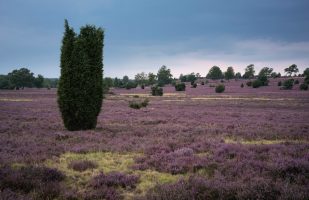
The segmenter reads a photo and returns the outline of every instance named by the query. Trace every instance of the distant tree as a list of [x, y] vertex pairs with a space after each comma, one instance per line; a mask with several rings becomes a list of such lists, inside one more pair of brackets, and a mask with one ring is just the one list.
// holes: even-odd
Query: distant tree
[[223, 78], [223, 75], [221, 69], [217, 66], [213, 66], [209, 71], [206, 77], [207, 78], [212, 79], [216, 80], [214, 79], [219, 79]]
[[32, 87], [34, 80], [35, 79], [33, 74], [29, 69], [25, 68], [21, 68], [17, 70], [14, 70], [10, 73], [8, 75], [10, 81], [13, 86], [18, 88], [22, 88], [23, 89], [25, 87]]
[[235, 77], [235, 73], [233, 67], [231, 66], [229, 67], [228, 67], [226, 72], [224, 73], [225, 77], [225, 79], [229, 80], [234, 78]]
[[105, 77], [103, 80], [103, 81], [108, 88], [109, 86], [109, 88], [114, 86], [114, 80], [113, 79], [109, 77]]
[[237, 72], [235, 75], [236, 80], [237, 79], [240, 79], [242, 77], [240, 72]]
[[148, 84], [150, 85], [154, 85], [156, 82], [156, 75], [153, 73], [148, 73]]
[[309, 77], [309, 68], [306, 68], [303, 73], [303, 74], [305, 77]]
[[13, 89], [14, 87], [11, 83], [8, 76], [6, 75], [0, 75], [0, 89]]
[[194, 72], [191, 73], [185, 76], [187, 76], [187, 81], [193, 83], [191, 82], [195, 82], [197, 79], [197, 77]]
[[87, 25], [80, 28], [80, 34], [77, 36], [72, 28], [68, 24], [67, 20], [65, 20], [65, 31], [62, 41], [60, 65], [61, 73], [58, 90], [58, 103], [64, 124], [67, 129], [72, 131], [77, 130], [81, 130], [92, 129], [96, 127], [97, 118], [102, 106], [103, 92], [103, 49], [104, 31], [100, 28], [96, 28], [95, 26]]
[[126, 75], [125, 75], [122, 80], [122, 82], [125, 86], [129, 81], [129, 77]]
[[166, 84], [170, 84], [172, 81], [172, 75], [170, 69], [167, 69], [167, 68], [164, 64], [159, 70], [157, 74], [158, 82], [158, 83], [160, 86], [164, 86]]
[[285, 68], [285, 73], [290, 76], [294, 73], [295, 74], [299, 71], [297, 66], [298, 65], [294, 64], [292, 65], [287, 68]]
[[145, 85], [147, 83], [148, 77], [146, 73], [142, 72], [140, 73], [139, 73], [135, 75], [135, 82], [140, 85]]
[[248, 79], [249, 79], [253, 78], [255, 73], [254, 66], [255, 65], [251, 64], [247, 66], [245, 70], [245, 72], [243, 76], [243, 78]]
[[35, 79], [34, 82], [34, 86], [38, 88], [42, 88], [43, 86], [44, 81], [44, 77], [43, 76], [39, 74]]
[[270, 77], [273, 71], [273, 68], [265, 67], [261, 69], [258, 75], [259, 77], [262, 76]]
[[186, 76], [182, 74], [180, 74], [179, 80], [182, 82], [186, 82], [187, 80], [187, 76]]

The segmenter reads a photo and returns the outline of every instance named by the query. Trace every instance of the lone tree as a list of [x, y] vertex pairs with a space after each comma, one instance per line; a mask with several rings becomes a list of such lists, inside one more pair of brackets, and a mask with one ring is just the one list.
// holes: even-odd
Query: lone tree
[[170, 84], [172, 81], [172, 76], [171, 71], [172, 70], [168, 69], [167, 68], [164, 64], [159, 70], [157, 74], [158, 83], [160, 86], [164, 86], [166, 84]]
[[285, 68], [285, 72], [290, 76], [291, 76], [293, 72], [295, 75], [298, 71], [299, 72], [298, 68], [296, 64], [292, 64], [294, 65], [289, 66], [291, 67]]
[[223, 74], [221, 70], [218, 66], [213, 66], [209, 71], [206, 77], [207, 78], [215, 80], [216, 79], [221, 79], [223, 78]]
[[35, 79], [34, 75], [33, 74], [29, 69], [25, 68], [21, 68], [17, 70], [14, 70], [8, 74], [9, 79], [12, 85], [18, 89], [20, 88], [24, 89], [24, 87], [32, 87], [33, 83]]
[[81, 27], [79, 35], [76, 35], [73, 28], [69, 27], [67, 20], [65, 20], [65, 30], [62, 42], [61, 53], [61, 62], [60, 66], [61, 70], [61, 74], [59, 82], [58, 95], [58, 103], [62, 116], [63, 121], [66, 128], [71, 131], [80, 130], [92, 129], [96, 127], [97, 117], [101, 109], [103, 95], [102, 90], [103, 70], [103, 66], [102, 62], [103, 58], [103, 49], [104, 31], [100, 28], [88, 25]]
[[243, 78], [248, 79], [249, 79], [253, 78], [255, 73], [254, 66], [255, 65], [251, 64], [247, 66], [245, 70], [245, 72], [243, 76]]
[[228, 67], [226, 72], [224, 73], [225, 77], [225, 79], [229, 80], [234, 78], [235, 77], [235, 73], [233, 67], [231, 66], [229, 67]]

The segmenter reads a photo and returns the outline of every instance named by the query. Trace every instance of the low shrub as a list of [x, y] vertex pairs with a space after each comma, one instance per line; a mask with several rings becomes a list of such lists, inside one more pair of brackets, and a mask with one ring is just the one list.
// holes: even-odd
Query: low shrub
[[[15, 169], [8, 166], [2, 166], [0, 169], [0, 190], [4, 190], [7, 189], [16, 192], [29, 193], [33, 191], [39, 199], [53, 199], [60, 195], [60, 189], [59, 182], [65, 179], [65, 175], [56, 169], [49, 168], [45, 167], [38, 167], [28, 166]], [[45, 188], [53, 188], [49, 190]]]
[[308, 84], [304, 83], [303, 82], [300, 86], [300, 90], [308, 90]]
[[133, 82], [134, 81], [129, 81], [125, 86], [126, 89], [130, 89], [135, 88], [137, 87], [137, 83]]
[[141, 89], [145, 89], [145, 86], [143, 85], [141, 85]]
[[201, 85], [205, 85], [205, 83], [203, 82], [201, 82]]
[[84, 160], [75, 160], [71, 162], [70, 162], [68, 166], [70, 168], [76, 171], [77, 171], [81, 172], [86, 170], [89, 169], [94, 169], [98, 167], [97, 163], [93, 162], [94, 161]]
[[299, 80], [296, 79], [294, 82], [294, 84], [299, 84]]
[[207, 80], [206, 79], [205, 84], [208, 84], [209, 82], [209, 80]]
[[243, 88], [244, 86], [243, 82], [240, 87]]
[[220, 82], [223, 83], [225, 82], [222, 78]]
[[130, 101], [129, 103], [129, 107], [135, 109], [139, 109], [143, 107], [147, 107], [147, 106], [149, 102], [149, 100], [147, 99], [142, 100], [144, 101]]
[[289, 80], [285, 80], [283, 83], [283, 89], [284, 89], [288, 90], [293, 88], [294, 79], [287, 79]]
[[216, 93], [220, 93], [224, 92], [225, 88], [226, 87], [222, 84], [221, 84], [217, 86], [216, 87], [215, 89]]
[[178, 91], [185, 91], [186, 86], [185, 83], [179, 83], [175, 85], [175, 90]]
[[135, 188], [137, 183], [139, 182], [139, 177], [135, 175], [129, 175], [119, 172], [112, 172], [108, 174], [105, 174], [101, 172], [101, 173], [92, 179], [90, 183], [90, 187], [95, 188], [100, 188], [103, 186], [112, 187], [131, 188]]
[[260, 86], [264, 86], [263, 85], [262, 81], [258, 80], [256, 80], [252, 82], [252, 87], [255, 88], [259, 88]]
[[152, 96], [163, 96], [163, 88], [162, 88], [158, 86], [155, 86], [151, 87], [151, 92]]
[[194, 83], [192, 86], [192, 88], [196, 88], [197, 87], [197, 83]]
[[209, 84], [209, 87], [215, 87], [217, 86], [213, 84]]
[[252, 81], [249, 81], [245, 84], [249, 87], [253, 86], [252, 85]]

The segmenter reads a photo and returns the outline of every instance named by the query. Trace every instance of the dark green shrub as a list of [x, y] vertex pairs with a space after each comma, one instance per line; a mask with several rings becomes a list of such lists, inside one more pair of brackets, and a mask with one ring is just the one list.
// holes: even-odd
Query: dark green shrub
[[137, 83], [134, 82], [134, 81], [130, 81], [126, 84], [125, 88], [128, 89], [136, 88], [137, 87]]
[[192, 86], [192, 88], [196, 88], [197, 87], [197, 83], [194, 83]]
[[296, 79], [294, 82], [294, 84], [299, 84], [299, 80]]
[[308, 84], [309, 84], [309, 76], [306, 76], [304, 80], [305, 83]]
[[259, 88], [260, 86], [264, 86], [263, 85], [262, 81], [258, 80], [256, 80], [252, 82], [252, 87], [255, 88]]
[[268, 86], [269, 80], [268, 80], [266, 75], [262, 75], [258, 77], [259, 82], [260, 80], [261, 85], [259, 86]]
[[176, 92], [177, 91], [185, 91], [186, 86], [185, 83], [179, 83], [175, 85]]
[[249, 87], [253, 86], [252, 85], [252, 81], [249, 81], [245, 84]]
[[283, 83], [283, 89], [287, 89], [286, 90], [294, 88], [293, 87], [294, 79], [287, 79], [289, 80], [285, 80]]
[[141, 85], [141, 89], [145, 89], [145, 86], [143, 85]]
[[223, 83], [225, 82], [222, 78], [220, 82]]
[[308, 84], [304, 83], [303, 82], [300, 86], [300, 90], [308, 90]]
[[95, 26], [86, 25], [80, 29], [80, 33], [77, 37], [74, 31], [69, 25], [67, 21], [65, 21], [65, 33], [62, 41], [61, 54], [61, 64], [60, 62], [61, 73], [58, 90], [58, 103], [64, 124], [67, 129], [72, 131], [79, 130], [93, 129], [96, 127], [97, 117], [101, 110], [103, 95], [103, 62], [103, 49], [104, 31], [100, 28], [97, 29]]
[[243, 88], [244, 86], [243, 82], [240, 87]]
[[280, 86], [282, 85], [282, 82], [280, 80], [277, 85]]
[[201, 82], [201, 85], [205, 85], [205, 83], [203, 82]]
[[163, 89], [157, 85], [158, 86], [155, 86], [151, 87], [151, 92], [152, 96], [163, 96]]
[[215, 89], [216, 93], [220, 93], [224, 92], [225, 88], [226, 87], [222, 84], [221, 84], [217, 86], [216, 87]]
[[172, 80], [171, 85], [174, 86], [175, 86], [177, 82], [175, 81], [177, 80]]

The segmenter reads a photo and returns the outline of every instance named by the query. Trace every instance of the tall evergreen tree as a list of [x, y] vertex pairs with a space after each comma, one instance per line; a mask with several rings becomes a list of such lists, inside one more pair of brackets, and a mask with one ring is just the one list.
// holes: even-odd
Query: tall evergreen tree
[[97, 117], [101, 109], [103, 95], [102, 90], [103, 70], [103, 66], [102, 62], [103, 58], [103, 46], [104, 34], [103, 29], [88, 25], [80, 28], [80, 33], [77, 37], [73, 29], [69, 27], [67, 20], [65, 22], [65, 33], [62, 41], [61, 56], [61, 74], [59, 82], [58, 95], [58, 102], [65, 127], [69, 130], [83, 130], [95, 128], [97, 121]]

